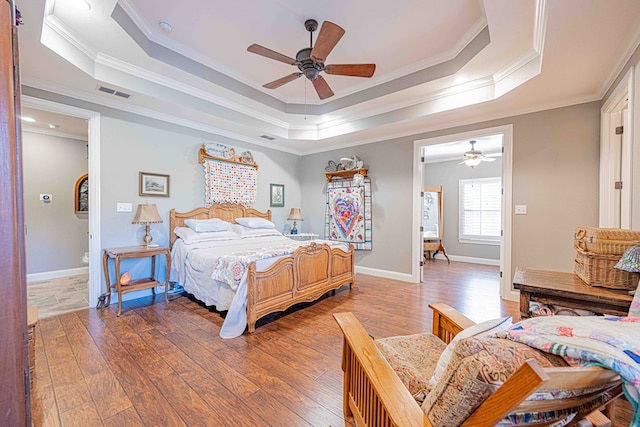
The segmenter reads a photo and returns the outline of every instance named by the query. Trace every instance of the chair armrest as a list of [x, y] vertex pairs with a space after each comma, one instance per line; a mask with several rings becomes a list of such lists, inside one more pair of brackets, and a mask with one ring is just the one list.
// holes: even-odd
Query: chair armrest
[[[377, 349], [376, 345], [356, 317], [350, 312], [333, 314], [344, 336], [342, 359], [342, 368], [344, 372], [344, 408], [345, 416], [353, 415], [358, 425], [392, 425], [412, 427], [422, 427], [431, 425], [421, 409], [395, 372]], [[383, 420], [390, 423], [385, 424]]]
[[474, 325], [475, 323], [458, 311], [444, 303], [429, 304], [429, 306], [433, 311], [433, 326], [432, 333], [448, 344], [460, 331]]

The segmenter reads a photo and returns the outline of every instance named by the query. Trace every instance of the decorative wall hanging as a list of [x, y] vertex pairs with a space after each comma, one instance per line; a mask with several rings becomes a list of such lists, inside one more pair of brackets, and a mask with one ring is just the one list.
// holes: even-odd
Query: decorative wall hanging
[[356, 250], [372, 250], [371, 191], [370, 179], [365, 178], [362, 185], [354, 185], [353, 179], [345, 179], [329, 182], [327, 186], [327, 196], [325, 220], [325, 238], [329, 240], [341, 241], [353, 244]]
[[246, 151], [237, 156], [234, 149], [220, 144], [205, 144], [199, 151], [199, 163], [203, 163], [205, 178], [205, 206], [210, 208], [211, 204], [227, 202], [238, 203], [248, 205], [256, 202], [257, 176], [258, 165], [254, 163], [251, 151]]
[[270, 184], [270, 207], [284, 207], [285, 201], [284, 185], [280, 184]]

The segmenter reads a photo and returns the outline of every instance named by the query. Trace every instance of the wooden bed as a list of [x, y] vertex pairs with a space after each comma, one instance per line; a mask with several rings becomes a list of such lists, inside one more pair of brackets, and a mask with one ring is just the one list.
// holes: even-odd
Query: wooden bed
[[[354, 279], [354, 250], [352, 245], [347, 253], [339, 248], [331, 248], [326, 244], [312, 243], [299, 248], [290, 256], [282, 258], [264, 271], [257, 271], [254, 263], [250, 263], [247, 273], [247, 289], [248, 293], [247, 310], [248, 332], [254, 333], [256, 321], [267, 314], [283, 311], [297, 303], [315, 301], [327, 292], [348, 284], [352, 287]], [[235, 224], [235, 218], [246, 217], [258, 217], [271, 220], [271, 211], [263, 212], [237, 204], [226, 203], [213, 205], [209, 208], [199, 208], [184, 213], [176, 212], [174, 208], [170, 212], [170, 243], [172, 248], [178, 237], [172, 232], [177, 227], [183, 227], [186, 219], [199, 219], [218, 218]]]

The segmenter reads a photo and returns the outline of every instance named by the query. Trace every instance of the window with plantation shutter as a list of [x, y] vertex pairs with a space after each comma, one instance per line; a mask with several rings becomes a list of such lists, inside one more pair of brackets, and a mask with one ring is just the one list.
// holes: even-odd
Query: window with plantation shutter
[[459, 181], [459, 242], [466, 243], [500, 244], [501, 221], [502, 187], [500, 177], [473, 179]]

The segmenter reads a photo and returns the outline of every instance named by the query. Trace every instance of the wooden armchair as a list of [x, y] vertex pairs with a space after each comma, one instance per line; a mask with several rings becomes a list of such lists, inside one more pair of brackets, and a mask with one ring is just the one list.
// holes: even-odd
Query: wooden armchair
[[[622, 393], [619, 377], [615, 372], [597, 367], [574, 367], [542, 368], [534, 360], [527, 360], [463, 422], [462, 426], [494, 426], [510, 413], [519, 412], [549, 411], [576, 407], [607, 394], [609, 398], [603, 414], [597, 410], [587, 414], [579, 414], [574, 418], [573, 425], [586, 416], [590, 422], [585, 425], [610, 426], [609, 418], [613, 418], [613, 403]], [[336, 313], [334, 316], [344, 335], [342, 358], [342, 367], [344, 374], [343, 410], [346, 420], [353, 416], [359, 427], [370, 426], [433, 426], [414, 398], [379, 351], [375, 343], [352, 313]], [[448, 344], [458, 332], [475, 323], [446, 304], [435, 304], [428, 306], [434, 310], [433, 334]], [[597, 392], [566, 399], [548, 400], [526, 400], [529, 395], [542, 388], [547, 389], [576, 389], [593, 387]]]

